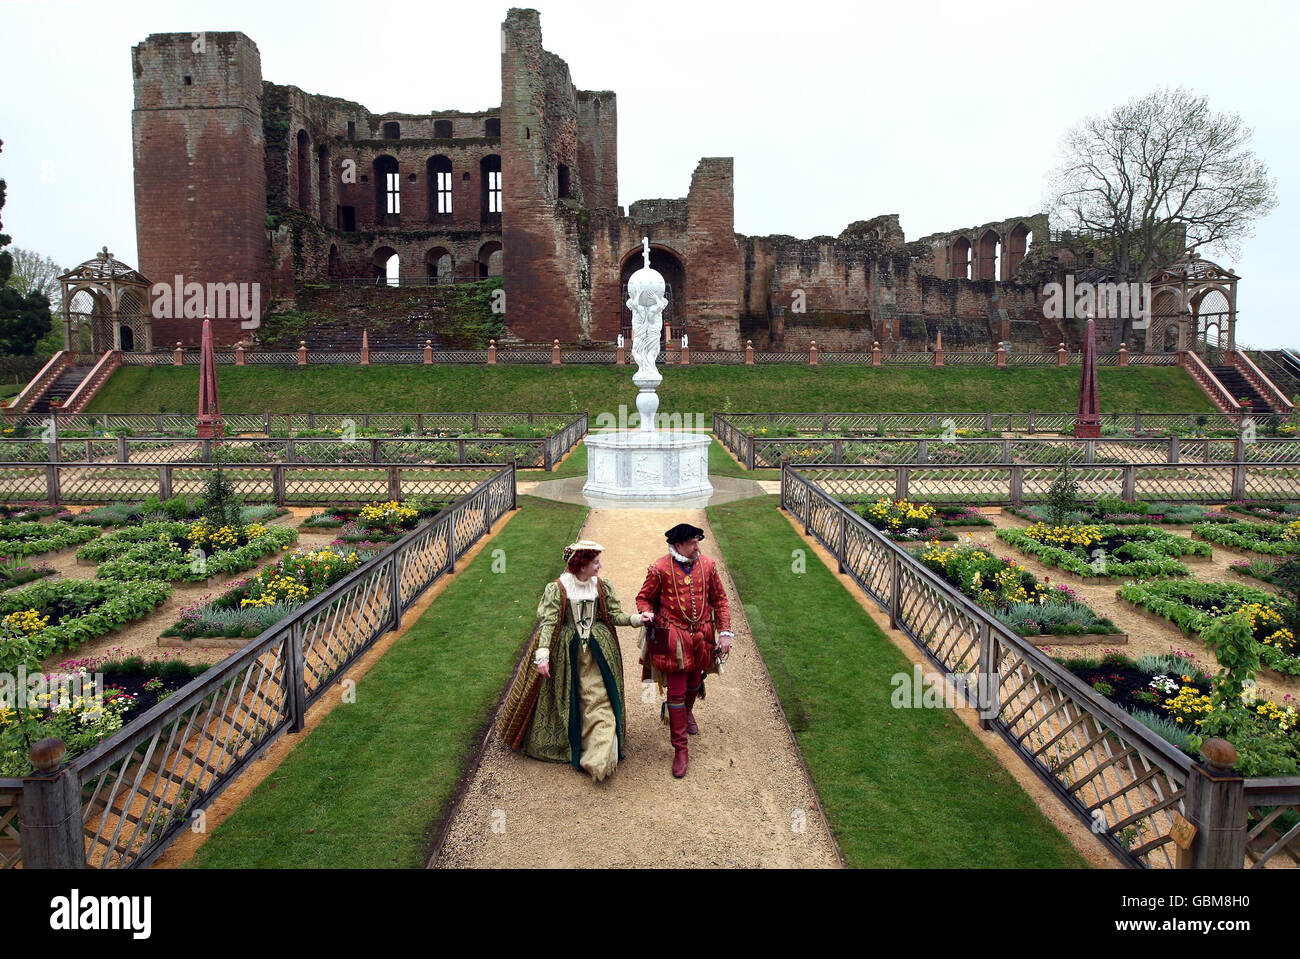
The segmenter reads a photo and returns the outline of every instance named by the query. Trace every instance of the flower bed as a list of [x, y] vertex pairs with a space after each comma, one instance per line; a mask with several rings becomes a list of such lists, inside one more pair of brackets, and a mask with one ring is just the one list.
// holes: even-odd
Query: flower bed
[[[181, 495], [161, 502], [154, 496], [141, 503], [118, 503], [93, 509], [79, 515], [72, 520], [73, 524], [105, 527], [112, 526], [123, 526], [141, 522], [183, 521], [189, 519], [197, 519], [201, 514], [201, 499]], [[240, 511], [240, 522], [245, 524], [262, 521], [286, 514], [288, 510], [272, 505], [243, 506]]]
[[975, 510], [960, 506], [924, 504], [882, 498], [870, 503], [846, 503], [853, 511], [881, 533], [897, 541], [908, 542], [949, 541], [957, 539], [947, 526], [990, 526], [994, 524]]
[[1099, 659], [1058, 659], [1062, 666], [1091, 685], [1093, 689], [1186, 754], [1199, 761], [1207, 723], [1213, 736], [1224, 731], [1217, 728], [1227, 722], [1232, 725], [1231, 740], [1240, 754], [1235, 770], [1246, 776], [1272, 776], [1293, 775], [1300, 771], [1300, 718], [1294, 697], [1287, 694], [1280, 703], [1259, 698], [1252, 687], [1245, 688], [1231, 710], [1216, 706], [1215, 687], [1224, 677], [1212, 677], [1190, 653], [1175, 650], [1167, 654], [1129, 659], [1115, 651], [1108, 651]]
[[170, 595], [172, 589], [169, 584], [155, 580], [120, 582], [105, 580], [59, 580], [37, 583], [0, 594], [0, 672], [15, 672], [20, 664], [37, 670], [41, 661], [54, 653], [72, 650], [150, 612]]
[[297, 540], [297, 530], [289, 527], [254, 524], [244, 527], [225, 526], [216, 527], [204, 521], [193, 523], [172, 522], [150, 523], [109, 534], [79, 550], [77, 558], [100, 563], [96, 576], [105, 579], [126, 580], [147, 578], [193, 582], [249, 569], [265, 556], [281, 550]]
[[1022, 552], [1036, 557], [1042, 562], [1083, 578], [1116, 577], [1142, 578], [1186, 575], [1189, 569], [1174, 557], [1189, 556], [1209, 557], [1212, 549], [1208, 546], [1151, 526], [1122, 527], [1114, 524], [1092, 524], [1054, 527], [1041, 523], [1023, 529], [999, 529], [996, 534], [998, 538]]
[[23, 564], [16, 560], [8, 560], [0, 557], [0, 590], [11, 589], [50, 575], [56, 572], [49, 564], [43, 562], [33, 566]]
[[327, 547], [315, 550], [298, 550], [280, 562], [263, 569], [254, 577], [236, 582], [219, 597], [182, 608], [180, 620], [163, 632], [162, 636], [191, 640], [201, 638], [253, 638], [282, 619], [293, 609], [320, 593], [362, 565], [374, 555], [370, 552]]
[[1120, 632], [1112, 621], [1098, 616], [1069, 587], [1041, 582], [1030, 572], [1009, 560], [997, 557], [978, 547], [943, 547], [933, 542], [916, 554], [922, 563], [1017, 633], [1026, 637], [1091, 635], [1114, 636]]
[[1239, 502], [1226, 505], [1225, 510], [1234, 513], [1268, 521], [1281, 522], [1289, 522], [1300, 517], [1300, 504], [1294, 503], [1272, 502], [1256, 502], [1250, 503]]
[[66, 745], [65, 762], [87, 751], [119, 730], [132, 714], [142, 713], [208, 669], [207, 665], [191, 666], [175, 659], [147, 660], [137, 656], [126, 659], [95, 659], [66, 661], [45, 677], [45, 692], [39, 694], [22, 709], [0, 707], [0, 777], [23, 777], [34, 772], [28, 761], [29, 746], [43, 738], [57, 736]]
[[1126, 583], [1118, 591], [1119, 597], [1173, 623], [1184, 632], [1200, 635], [1213, 620], [1241, 611], [1250, 623], [1263, 665], [1287, 675], [1300, 675], [1300, 648], [1293, 631], [1285, 626], [1288, 615], [1294, 614], [1294, 608], [1283, 597], [1239, 583], [1199, 582]]
[[7, 521], [31, 521], [50, 516], [62, 517], [71, 515], [64, 507], [51, 506], [33, 501], [22, 503], [0, 503], [0, 520]]
[[0, 555], [11, 557], [28, 556], [54, 552], [86, 543], [99, 536], [99, 530], [92, 528], [79, 527], [67, 522], [57, 520], [49, 523], [25, 522], [0, 523]]
[[396, 540], [417, 526], [421, 520], [439, 512], [450, 504], [450, 500], [421, 499], [406, 501], [392, 501], [368, 504], [351, 504], [335, 506], [326, 511], [309, 516], [302, 521], [301, 528], [339, 528], [341, 532], [336, 544], [355, 545], [362, 548]]
[[1277, 584], [1277, 573], [1282, 561], [1259, 558], [1259, 559], [1242, 560], [1232, 563], [1229, 568], [1234, 574], [1254, 578], [1266, 583]]
[[1287, 524], [1272, 523], [1237, 522], [1199, 525], [1194, 528], [1193, 535], [1218, 545], [1268, 555], [1285, 555], [1300, 551], [1300, 519]]
[[[1130, 503], [1111, 497], [1104, 497], [1093, 503], [1080, 504], [1077, 509], [1067, 511], [1064, 515], [1065, 522], [1075, 525], [1102, 522], [1118, 525], [1145, 524], [1181, 524], [1232, 522], [1232, 517], [1197, 504]], [[1045, 504], [1026, 507], [1010, 507], [1007, 512], [1033, 522], [1045, 522], [1049, 520], [1049, 509]]]

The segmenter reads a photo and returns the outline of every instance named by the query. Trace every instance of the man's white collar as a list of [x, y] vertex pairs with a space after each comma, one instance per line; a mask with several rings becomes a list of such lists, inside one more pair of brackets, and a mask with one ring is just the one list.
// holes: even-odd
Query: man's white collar
[[[684, 556], [677, 551], [671, 546], [669, 546], [670, 556], [676, 560], [685, 563], [691, 563], [695, 561]], [[698, 560], [698, 553], [696, 558]]]

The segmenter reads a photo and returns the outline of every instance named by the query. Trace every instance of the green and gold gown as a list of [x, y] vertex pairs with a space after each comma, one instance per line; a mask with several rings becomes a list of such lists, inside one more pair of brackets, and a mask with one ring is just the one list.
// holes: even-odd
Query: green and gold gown
[[623, 755], [625, 735], [624, 677], [620, 650], [613, 626], [641, 626], [641, 617], [624, 613], [611, 585], [599, 576], [585, 585], [564, 573], [566, 601], [557, 582], [548, 583], [538, 607], [540, 626], [538, 648], [549, 648], [550, 678], [542, 681], [532, 722], [520, 747], [529, 756], [547, 761], [567, 762], [590, 773], [597, 782], [610, 775]]

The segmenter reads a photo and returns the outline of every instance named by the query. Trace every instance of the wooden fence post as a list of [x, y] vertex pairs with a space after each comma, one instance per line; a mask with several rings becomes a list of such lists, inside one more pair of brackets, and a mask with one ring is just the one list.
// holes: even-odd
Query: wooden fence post
[[288, 670], [287, 685], [289, 714], [291, 718], [289, 732], [301, 732], [305, 726], [306, 704], [305, 675], [301, 619], [292, 624], [285, 639], [287, 646], [285, 653]]
[[46, 468], [47, 502], [52, 506], [57, 506], [60, 502], [60, 485], [58, 473], [58, 466], [50, 463]]
[[890, 549], [890, 582], [889, 623], [891, 628], [898, 628], [901, 605], [901, 587], [899, 579], [900, 566], [897, 551]]
[[116, 441], [117, 461], [120, 463], [127, 463], [129, 454], [127, 446], [127, 441], [125, 436], [117, 436]]
[[388, 496], [391, 501], [401, 501], [400, 467], [393, 465], [388, 467]]
[[1024, 465], [1016, 464], [1011, 466], [1010, 472], [1009, 493], [1010, 504], [1015, 507], [1019, 507], [1023, 505], [1023, 491]]
[[1246, 478], [1245, 473], [1247, 466], [1240, 463], [1233, 466], [1231, 497], [1234, 501], [1244, 500], [1245, 496]]
[[172, 464], [162, 464], [159, 468], [159, 496], [160, 500], [166, 500], [172, 498]]
[[987, 622], [982, 622], [980, 626], [976, 697], [975, 705], [977, 709], [978, 723], [980, 728], [987, 731], [993, 727], [993, 717], [997, 714], [999, 685], [997, 671], [996, 640]]
[[847, 532], [848, 518], [842, 510], [839, 513], [839, 535], [837, 547], [837, 572], [841, 574], [845, 572], [845, 558], [847, 554]]
[[277, 464], [272, 466], [272, 480], [274, 501], [277, 506], [285, 506], [286, 502], [286, 488], [284, 470], [282, 465]]
[[905, 466], [900, 466], [896, 468], [896, 491], [895, 498], [899, 500], [908, 500], [909, 474], [909, 469]]
[[1135, 491], [1136, 468], [1132, 465], [1125, 465], [1123, 469], [1121, 498], [1125, 501], [1130, 502], [1134, 502]]
[[23, 779], [23, 789], [18, 802], [19, 834], [23, 869], [82, 869], [86, 868], [80, 781], [78, 773], [61, 762], [67, 748], [58, 737], [39, 740], [29, 751], [29, 759], [36, 772]]
[[1246, 832], [1246, 811], [1243, 779], [1231, 769], [1238, 759], [1236, 748], [1222, 739], [1211, 738], [1203, 744], [1201, 751], [1206, 760], [1204, 764], [1193, 764], [1188, 774], [1184, 804], [1186, 819], [1197, 829], [1188, 856], [1179, 858], [1189, 869], [1242, 869], [1245, 864]]
[[390, 573], [390, 603], [393, 615], [391, 629], [395, 631], [400, 629], [403, 612], [401, 598], [401, 591], [400, 574], [402, 553], [399, 551], [394, 553], [389, 561]]
[[1173, 464], [1179, 463], [1179, 441], [1177, 435], [1171, 434], [1168, 440], [1168, 445], [1167, 462]]
[[447, 517], [447, 531], [446, 535], [447, 545], [447, 570], [450, 574], [455, 571], [456, 551], [455, 522], [455, 513]]
[[917, 457], [916, 461], [918, 465], [923, 465], [928, 463], [928, 453], [929, 441], [926, 439], [919, 439], [917, 442]]

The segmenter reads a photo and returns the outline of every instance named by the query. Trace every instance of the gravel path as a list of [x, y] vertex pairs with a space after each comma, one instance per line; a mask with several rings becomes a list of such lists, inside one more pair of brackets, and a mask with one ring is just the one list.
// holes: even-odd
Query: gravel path
[[[511, 752], [492, 734], [474, 779], [469, 784], [434, 867], [838, 867], [840, 862], [806, 773], [710, 530], [703, 543], [704, 551], [722, 565], [737, 639], [723, 676], [709, 678], [707, 697], [695, 710], [701, 733], [690, 738], [690, 765], [687, 777], [675, 781], [670, 770], [672, 753], [666, 726], [659, 721], [659, 698], [642, 701], [635, 629], [619, 628], [629, 702], [627, 756], [613, 776], [599, 784], [569, 765], [545, 763]], [[626, 608], [632, 608], [649, 563], [666, 551], [662, 530], [682, 521], [708, 529], [704, 511], [592, 510], [581, 535], [606, 545], [602, 568]], [[797, 833], [792, 826], [802, 812], [807, 830]]]

